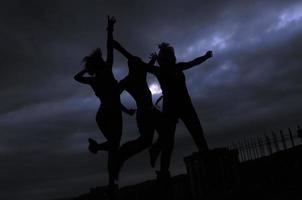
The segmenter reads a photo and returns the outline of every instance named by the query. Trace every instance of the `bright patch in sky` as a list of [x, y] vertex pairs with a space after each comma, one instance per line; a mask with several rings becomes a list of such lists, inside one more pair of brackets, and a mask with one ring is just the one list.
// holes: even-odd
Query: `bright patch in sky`
[[152, 95], [157, 94], [161, 94], [162, 92], [161, 88], [160, 87], [157, 83], [153, 83], [149, 85], [149, 88], [152, 94]]
[[224, 49], [225, 47], [226, 49], [227, 44], [226, 42], [228, 38], [220, 36], [215, 36], [212, 38], [211, 45], [214, 49], [215, 47], [219, 49], [220, 50]]
[[296, 22], [302, 20], [302, 4], [299, 5], [286, 10], [282, 13], [279, 16], [278, 23], [274, 29], [277, 30], [284, 28], [290, 24], [294, 22]]
[[207, 76], [207, 80], [208, 84], [215, 85], [232, 83], [234, 81], [238, 78], [239, 69], [237, 65], [234, 63], [230, 61], [227, 61], [224, 63], [219, 67], [218, 67], [214, 70]]
[[280, 20], [278, 26], [281, 28], [285, 27], [288, 24], [292, 22], [300, 20], [302, 17], [302, 5], [300, 5], [292, 9], [288, 10], [282, 14], [280, 15], [279, 20]]
[[193, 55], [200, 55], [204, 53], [209, 50], [213, 50], [215, 52], [224, 50], [229, 47], [229, 41], [233, 35], [233, 32], [226, 32], [228, 33], [224, 33], [214, 34], [211, 38], [205, 39], [204, 38], [194, 42], [193, 44], [186, 48], [185, 52], [184, 52], [179, 56], [183, 59], [187, 59], [185, 58], [190, 57]]
[[[77, 112], [89, 109], [97, 109], [99, 105], [98, 99], [93, 96], [87, 97], [72, 97], [58, 101], [50, 102], [45, 102], [24, 107], [20, 109], [12, 111], [3, 115], [0, 115], [0, 125], [3, 124], [19, 123], [19, 124], [23, 123], [27, 123], [34, 122], [38, 120], [45, 120], [57, 116], [71, 112]], [[31, 113], [30, 115], [27, 113]]]

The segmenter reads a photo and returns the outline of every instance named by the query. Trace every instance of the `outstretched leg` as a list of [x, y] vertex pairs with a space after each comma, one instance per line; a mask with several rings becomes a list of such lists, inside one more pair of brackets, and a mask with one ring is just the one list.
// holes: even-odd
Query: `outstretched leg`
[[131, 141], [128, 142], [122, 145], [119, 150], [117, 156], [118, 161], [117, 162], [116, 174], [115, 175], [117, 180], [120, 171], [124, 163], [129, 159], [138, 153], [139, 153], [149, 147], [152, 143], [154, 133], [154, 129], [150, 129], [148, 130], [143, 131], [145, 132], [141, 132], [141, 136], [135, 140]]
[[183, 110], [180, 117], [189, 131], [193, 138], [193, 139], [199, 150], [199, 152], [204, 152], [208, 151], [208, 147], [204, 134], [202, 127], [197, 114], [193, 106], [194, 105], [186, 105], [183, 109]]

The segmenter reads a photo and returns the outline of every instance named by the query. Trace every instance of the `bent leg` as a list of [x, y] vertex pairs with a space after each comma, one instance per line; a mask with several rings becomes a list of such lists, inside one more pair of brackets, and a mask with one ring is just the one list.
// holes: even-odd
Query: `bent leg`
[[117, 110], [118, 111], [102, 109], [104, 110], [101, 111], [99, 110], [96, 117], [96, 121], [99, 128], [107, 140], [108, 141], [98, 144], [96, 149], [104, 151], [114, 150], [116, 147], [116, 145], [120, 143], [122, 132], [122, 116], [121, 111]]
[[154, 132], [154, 130], [147, 130], [149, 131], [142, 132], [140, 137], [134, 140], [127, 142], [124, 144], [123, 144], [119, 150], [119, 155], [120, 163], [122, 164], [127, 160], [135, 155], [139, 153], [150, 146], [152, 143]]

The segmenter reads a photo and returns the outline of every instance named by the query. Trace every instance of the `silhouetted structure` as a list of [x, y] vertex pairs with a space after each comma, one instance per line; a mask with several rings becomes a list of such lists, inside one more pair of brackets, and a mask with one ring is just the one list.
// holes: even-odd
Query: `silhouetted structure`
[[239, 162], [238, 154], [238, 150], [229, 150], [226, 148], [218, 148], [209, 152], [208, 156], [200, 156], [200, 154], [196, 153], [188, 157], [184, 158], [188, 175], [190, 182], [190, 186], [193, 200], [205, 199], [215, 194], [216, 193], [220, 193], [221, 196], [229, 195], [238, 185], [238, 177], [237, 170]]
[[[139, 184], [124, 187], [119, 190], [117, 197], [117, 199], [122, 200], [152, 200], [156, 199], [160, 200], [163, 199], [163, 194], [158, 186], [158, 180], [150, 180]], [[174, 196], [166, 199], [173, 200], [181, 200], [185, 199], [190, 200], [192, 199], [190, 193], [190, 188], [187, 176], [185, 175], [179, 175], [172, 178], [172, 189], [169, 193]], [[91, 188], [89, 193], [81, 195], [77, 197], [72, 198], [56, 199], [59, 200], [109, 200], [110, 198], [107, 193], [107, 187], [97, 187], [95, 188]]]
[[298, 126], [295, 132], [293, 134], [292, 129], [288, 128], [287, 132], [280, 130], [278, 134], [274, 132], [270, 135], [258, 136], [255, 138], [253, 137], [249, 138], [245, 138], [243, 141], [239, 141], [237, 144], [233, 144], [228, 147], [230, 149], [237, 149], [239, 152], [239, 158], [240, 162], [242, 162], [250, 160], [254, 160], [266, 156], [268, 156], [274, 153], [292, 148], [302, 143], [302, 131]]
[[297, 129], [297, 135], [300, 139], [301, 144], [302, 142], [302, 130], [298, 124]]
[[[300, 200], [302, 194], [301, 187], [302, 173], [301, 169], [302, 165], [302, 146], [301, 144], [294, 147], [277, 152], [267, 156], [252, 160], [239, 162], [239, 152], [235, 150], [230, 150], [226, 148], [218, 148], [211, 151], [207, 157], [201, 156], [196, 152], [184, 159], [186, 164], [187, 171], [187, 175], [179, 175], [171, 179], [172, 187], [171, 187], [169, 200], [217, 200], [226, 199], [265, 200], [269, 199], [280, 200], [288, 199], [295, 200]], [[119, 200], [145, 200], [164, 199], [157, 180], [153, 180], [142, 183], [125, 187], [120, 189], [117, 196]], [[91, 189], [89, 193], [73, 198], [65, 198], [59, 200], [109, 200], [106, 187], [97, 187]]]

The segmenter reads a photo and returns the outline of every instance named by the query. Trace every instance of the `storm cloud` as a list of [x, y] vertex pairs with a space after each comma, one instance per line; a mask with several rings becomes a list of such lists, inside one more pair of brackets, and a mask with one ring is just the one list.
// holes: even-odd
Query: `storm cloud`
[[[231, 1], [141, 1], [137, 0], [89, 1], [33, 1], [11, 0], [1, 2], [0, 23], [1, 97], [0, 116], [0, 154], [1, 166], [0, 171], [1, 199], [49, 199], [67, 196], [75, 196], [86, 192], [92, 187], [106, 184], [106, 154], [90, 155], [87, 149], [87, 138], [91, 137], [103, 141], [104, 139], [95, 122], [95, 116], [99, 103], [91, 89], [74, 81], [72, 76], [82, 68], [81, 62], [83, 57], [91, 53], [94, 48], [101, 47], [105, 55], [106, 30], [106, 15], [114, 15], [117, 19], [114, 37], [124, 45], [129, 51], [147, 61], [150, 53], [157, 51], [157, 44], [163, 41], [168, 42], [174, 47], [178, 61], [187, 61], [203, 54], [208, 50], [213, 50], [214, 57], [202, 64], [186, 72], [188, 89], [205, 130], [210, 147], [223, 146], [244, 137], [263, 134], [274, 129], [281, 129], [294, 126], [302, 121], [302, 83], [301, 79], [302, 69], [302, 2], [297, 0], [287, 1], [266, 0], [244, 1], [235, 0]], [[147, 155], [145, 151], [128, 162], [121, 175], [121, 185], [136, 183], [154, 177], [153, 169], [149, 168]], [[172, 169], [173, 174], [184, 172], [183, 157], [196, 150], [193, 141], [181, 122], [178, 126]], [[123, 142], [137, 137], [138, 133], [134, 117], [124, 116]], [[114, 71], [116, 78], [120, 81], [127, 73], [127, 64], [125, 59], [115, 52]], [[136, 107], [133, 99], [127, 94], [123, 94], [122, 101], [129, 107]], [[157, 80], [150, 74], [148, 80], [150, 85], [157, 85]], [[154, 99], [160, 95], [154, 93]]]

